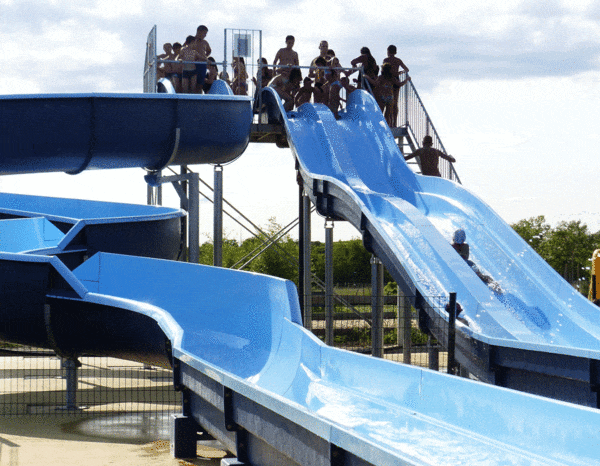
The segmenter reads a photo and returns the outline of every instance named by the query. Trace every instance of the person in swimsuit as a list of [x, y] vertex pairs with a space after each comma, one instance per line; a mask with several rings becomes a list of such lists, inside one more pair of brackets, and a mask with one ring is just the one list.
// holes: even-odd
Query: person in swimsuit
[[326, 82], [323, 87], [327, 99], [324, 103], [327, 105], [337, 119], [340, 105], [340, 91], [342, 88], [342, 84], [338, 79], [339, 75], [338, 71], [334, 69], [330, 69], [325, 71]]
[[[351, 61], [351, 66], [355, 68], [360, 66], [364, 67], [363, 68], [364, 75], [369, 77], [373, 80], [376, 80], [379, 73], [379, 68], [374, 57], [371, 54], [370, 50], [366, 47], [362, 47], [360, 51], [361, 55]], [[361, 73], [358, 80], [360, 86], [362, 86], [362, 80], [363, 76]], [[351, 74], [355, 71], [353, 71], [348, 74]]]
[[[324, 69], [316, 69], [314, 85], [313, 99], [314, 103], [323, 103], [327, 105], [329, 95], [325, 91], [324, 87], [326, 82]], [[317, 57], [314, 62], [314, 67], [326, 67], [327, 65], [325, 58], [321, 57]]]
[[387, 122], [391, 128], [393, 124], [392, 113], [394, 93], [394, 88], [400, 89], [412, 78], [408, 77], [401, 82], [392, 74], [392, 67], [388, 62], [382, 66], [381, 74], [375, 81], [369, 76], [365, 74], [365, 78], [370, 82], [373, 88], [375, 97]]
[[503, 292], [500, 286], [492, 277], [485, 275], [469, 257], [470, 255], [470, 251], [469, 244], [465, 242], [466, 240], [466, 234], [463, 229], [459, 229], [454, 232], [452, 246], [481, 280], [495, 291], [502, 294]]
[[[308, 76], [315, 79], [315, 83], [318, 81], [323, 82], [324, 80], [323, 74], [324, 74], [322, 69], [318, 69], [317, 67], [322, 66], [327, 66], [327, 52], [329, 49], [327, 41], [324, 40], [320, 42], [319, 47], [320, 55], [314, 58], [311, 63], [311, 68], [309, 72]], [[324, 59], [325, 65], [319, 65], [315, 62], [320, 59]]]
[[232, 67], [234, 76], [232, 84], [232, 89], [235, 95], [248, 95], [248, 86], [247, 82], [248, 78], [248, 75], [246, 71], [245, 62], [243, 57], [233, 57], [233, 62]]
[[[408, 67], [404, 64], [402, 60], [396, 57], [397, 49], [395, 45], [390, 45], [387, 49], [387, 57], [383, 60], [383, 64], [389, 63], [391, 65], [392, 73], [396, 79], [400, 80], [401, 68], [403, 73], [408, 73], [409, 71]], [[400, 87], [394, 86], [392, 109], [391, 110], [391, 122], [390, 127], [397, 127], [398, 105]]]
[[[194, 93], [196, 89], [197, 81], [196, 67], [194, 63], [183, 63], [182, 82], [182, 93]], [[197, 51], [191, 46], [194, 41], [194, 36], [189, 35], [186, 39], [186, 41], [179, 55], [179, 59], [184, 62], [188, 62], [199, 61], [200, 57]]]
[[293, 111], [295, 100], [295, 96], [302, 81], [302, 75], [300, 69], [295, 68], [291, 71], [289, 76], [277, 75], [269, 84], [278, 94], [284, 103], [284, 108], [286, 112]]
[[[192, 47], [198, 54], [198, 61], [207, 62], [212, 52], [210, 45], [205, 38], [208, 32], [208, 28], [203, 25], [198, 26], [195, 38]], [[195, 68], [197, 76], [197, 89], [193, 90], [193, 92], [199, 91], [202, 89], [207, 71], [207, 64], [205, 63], [195, 64]]]
[[[292, 49], [295, 43], [295, 37], [289, 34], [286, 38], [286, 47], [280, 49], [277, 53], [273, 62], [273, 68], [275, 74], [282, 74], [289, 75], [291, 68], [288, 66], [299, 66], [299, 60], [297, 52]], [[285, 68], [281, 68], [277, 69], [277, 65], [285, 66]]]
[[[178, 93], [182, 92], [182, 80], [183, 64], [172, 64], [172, 72], [171, 81], [173, 85], [176, 92]], [[181, 58], [180, 58], [182, 46], [178, 41], [173, 44], [173, 59], [176, 60], [181, 61]]]
[[208, 57], [208, 69], [204, 83], [202, 89], [205, 94], [209, 92], [213, 82], [218, 79], [218, 68], [215, 61], [214, 57]]
[[441, 177], [438, 165], [440, 157], [452, 163], [456, 162], [455, 158], [440, 151], [432, 147], [433, 143], [431, 136], [425, 136], [422, 143], [423, 147], [415, 151], [411, 154], [405, 157], [405, 162], [415, 157], [420, 157], [421, 172], [423, 175]]
[[310, 102], [312, 95], [313, 97], [314, 90], [311, 78], [307, 77], [303, 81], [303, 85], [298, 91], [295, 97], [295, 104], [296, 108], [298, 108], [305, 103]]

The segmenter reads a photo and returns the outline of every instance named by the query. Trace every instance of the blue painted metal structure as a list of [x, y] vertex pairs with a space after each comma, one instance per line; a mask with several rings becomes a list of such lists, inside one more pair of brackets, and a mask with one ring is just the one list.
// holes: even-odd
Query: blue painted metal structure
[[[118, 232], [130, 221], [152, 230], [147, 207], [5, 195], [0, 198], [0, 229], [12, 238], [18, 223], [34, 231], [22, 235], [23, 241], [7, 242], [8, 251], [0, 254], [0, 339], [53, 348], [68, 359], [84, 354], [103, 354], [173, 367], [176, 386], [184, 392], [184, 415], [194, 419], [248, 464], [359, 465], [490, 464], [597, 464], [600, 457], [600, 411], [560, 402], [327, 347], [301, 326], [297, 294], [291, 282], [267, 276], [160, 259], [94, 251], [85, 245], [87, 260], [67, 267], [63, 261], [71, 225], [99, 223]], [[322, 213], [357, 215], [369, 236], [368, 242], [375, 250], [378, 246], [374, 218], [369, 211], [357, 214], [354, 203], [340, 201], [358, 197], [332, 176], [308, 178], [307, 159], [326, 168], [332, 159], [317, 151], [312, 158], [301, 158], [303, 177], [313, 180], [312, 192]], [[318, 108], [305, 107], [300, 114], [285, 121], [294, 147], [305, 157], [302, 144], [317, 140], [312, 149], [348, 150], [343, 136], [330, 132], [339, 124]], [[332, 172], [347, 175], [372, 206], [399, 203], [413, 216], [415, 210], [388, 196], [376, 196], [359, 177], [359, 171], [339, 156]], [[373, 127], [373, 101], [354, 98], [352, 104], [362, 103], [370, 114], [354, 114], [358, 127]], [[428, 246], [420, 237], [435, 238], [433, 231], [421, 232], [406, 222], [411, 242]], [[132, 163], [116, 141], [117, 162]], [[152, 211], [177, 220], [180, 211]], [[379, 134], [374, 144], [384, 147], [389, 143]], [[390, 209], [388, 220], [404, 214]], [[45, 172], [43, 161], [35, 161], [35, 168]], [[394, 162], [382, 159], [385, 166], [392, 170]], [[14, 157], [8, 155], [8, 164], [15, 169]], [[388, 231], [389, 222], [381, 226], [382, 235]], [[48, 163], [55, 169], [57, 162], [50, 156]], [[71, 235], [87, 239], [88, 232]], [[151, 251], [152, 241], [140, 249]], [[110, 154], [108, 142], [103, 151]]]
[[138, 167], [158, 170], [166, 166], [199, 163], [225, 163], [233, 160], [243, 153], [248, 143], [252, 118], [251, 98], [223, 94], [226, 84], [220, 80], [212, 91], [221, 94], [198, 95], [156, 94], [97, 94], [0, 96], [0, 126], [3, 136], [0, 142], [1, 159], [0, 174], [51, 172], [61, 171], [75, 174], [87, 169], [100, 169]]
[[[98, 253], [71, 272], [54, 257], [2, 253], [0, 263], [42, 264], [62, 278], [61, 285], [47, 289], [47, 331], [60, 354], [108, 354], [155, 363], [167, 363], [172, 356], [177, 384], [187, 392], [185, 411], [231, 450], [246, 457], [248, 464], [371, 464], [375, 465], [422, 464], [596, 464], [600, 455], [600, 411], [568, 404], [328, 347], [301, 326], [296, 290], [291, 282], [262, 275], [164, 260]], [[143, 348], [136, 346], [136, 339], [146, 342]]]
[[[459, 324], [457, 339], [457, 360], [478, 377], [492, 383], [598, 408], [597, 390], [600, 385], [600, 316], [598, 309], [566, 282], [517, 235], [491, 208], [461, 185], [448, 180], [414, 174], [404, 160], [373, 98], [363, 91], [351, 93], [346, 110], [337, 121], [325, 106], [306, 104], [298, 112], [285, 115], [278, 96], [269, 88], [263, 96], [270, 106], [270, 119], [280, 119], [285, 126], [289, 144], [298, 160], [300, 173], [313, 201], [322, 215], [347, 220], [362, 232], [365, 245], [379, 257], [408, 296], [419, 296], [415, 305], [423, 310], [421, 321], [442, 341], [446, 340], [448, 316], [437, 299], [455, 292], [469, 326]], [[504, 292], [499, 292], [485, 285], [451, 246], [453, 232], [459, 228], [465, 229], [473, 260], [481, 271], [494, 278]]]

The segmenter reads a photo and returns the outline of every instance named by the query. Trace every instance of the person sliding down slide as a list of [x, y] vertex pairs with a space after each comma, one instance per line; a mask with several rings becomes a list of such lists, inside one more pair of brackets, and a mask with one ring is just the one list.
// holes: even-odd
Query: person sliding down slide
[[491, 277], [481, 272], [474, 262], [469, 259], [469, 247], [468, 243], [465, 243], [466, 238], [466, 234], [463, 229], [459, 229], [454, 232], [452, 246], [484, 283], [490, 287], [493, 291], [501, 294], [503, 291], [499, 284]]

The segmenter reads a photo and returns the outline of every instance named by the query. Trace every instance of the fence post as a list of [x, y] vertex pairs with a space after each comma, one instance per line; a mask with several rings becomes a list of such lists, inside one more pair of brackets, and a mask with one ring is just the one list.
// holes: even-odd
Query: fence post
[[447, 370], [448, 374], [456, 375], [455, 345], [456, 325], [456, 293], [450, 293], [450, 297], [448, 307], [449, 318], [448, 329], [448, 344], [447, 348], [448, 354], [448, 365]]
[[398, 315], [397, 338], [397, 344], [403, 348], [403, 362], [407, 364], [411, 364], [411, 338], [412, 316], [411, 307], [409, 299], [405, 296], [403, 292], [399, 290], [397, 299]]
[[432, 345], [432, 336], [428, 335], [427, 343], [428, 355], [428, 368], [432, 370], [439, 371], [439, 349], [438, 345]]
[[383, 264], [376, 256], [372, 256], [371, 261], [372, 293], [372, 319], [371, 326], [372, 348], [372, 356], [383, 358], [383, 292]]

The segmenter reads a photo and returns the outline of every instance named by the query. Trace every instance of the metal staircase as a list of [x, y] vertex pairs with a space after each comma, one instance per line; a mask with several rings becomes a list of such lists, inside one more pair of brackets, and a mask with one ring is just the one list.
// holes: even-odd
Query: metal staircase
[[[433, 147], [441, 151], [446, 154], [448, 154], [434, 126], [412, 81], [410, 81], [400, 89], [398, 116], [398, 127], [391, 130], [398, 143], [399, 148], [404, 155], [408, 155], [421, 147], [423, 138], [428, 135], [432, 137], [433, 141]], [[461, 183], [453, 164], [441, 158], [438, 165], [443, 178], [449, 179]], [[420, 162], [415, 158], [408, 162], [410, 164], [415, 164], [419, 166], [418, 172], [420, 172]]]

